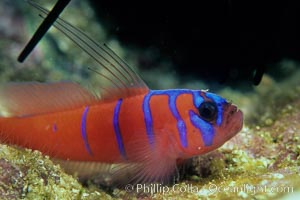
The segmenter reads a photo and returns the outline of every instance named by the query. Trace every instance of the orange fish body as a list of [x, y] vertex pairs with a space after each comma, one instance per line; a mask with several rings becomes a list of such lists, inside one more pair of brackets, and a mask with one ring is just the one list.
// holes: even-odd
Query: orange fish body
[[[5, 142], [23, 147], [39, 150], [54, 158], [64, 160], [109, 163], [144, 163], [143, 169], [149, 169], [146, 174], [150, 175], [155, 165], [162, 160], [168, 161], [164, 167], [167, 171], [159, 171], [159, 179], [166, 174], [171, 174], [173, 168], [176, 164], [176, 159], [183, 159], [202, 154], [217, 148], [233, 136], [241, 129], [242, 119], [242, 114], [236, 107], [228, 103], [223, 99], [214, 94], [195, 90], [155, 90], [151, 91], [145, 90], [143, 94], [136, 95], [132, 97], [115, 100], [96, 100], [89, 104], [54, 112], [20, 116], [0, 118], [1, 137]], [[40, 88], [34, 91], [31, 84], [28, 88], [33, 93], [45, 94], [50, 87], [65, 89], [70, 93], [74, 94], [84, 89], [74, 83], [54, 84], [46, 84], [36, 83]], [[193, 123], [191, 113], [195, 113], [195, 117], [201, 121], [199, 106], [206, 104], [215, 106], [215, 110], [219, 106], [223, 113], [215, 113], [211, 121], [202, 120], [198, 126]], [[201, 123], [206, 123], [212, 131], [199, 130]], [[8, 85], [6, 90], [12, 94], [14, 87]], [[60, 99], [65, 99], [69, 95], [55, 96]], [[222, 119], [220, 125], [216, 125], [219, 115]], [[229, 124], [227, 119], [235, 120]], [[26, 87], [21, 88], [26, 93]], [[78, 87], [75, 92], [69, 89], [75, 89]], [[206, 136], [203, 134], [212, 134]]]
[[[111, 80], [111, 88], [108, 87], [101, 91], [101, 97], [96, 96], [77, 84], [69, 82], [51, 83], [14, 83], [3, 85], [0, 89], [0, 140], [7, 143], [38, 150], [56, 159], [85, 163], [90, 163], [102, 165], [126, 164], [117, 170], [119, 174], [131, 170], [135, 177], [129, 177], [128, 180], [152, 181], [162, 181], [169, 177], [176, 168], [177, 159], [185, 159], [208, 152], [217, 148], [236, 134], [242, 129], [243, 119], [242, 112], [235, 106], [215, 94], [199, 90], [178, 89], [166, 90], [150, 90], [137, 74], [133, 71], [105, 45], [97, 45], [88, 37], [63, 20], [58, 19], [55, 26], [70, 38], [89, 54], [105, 69], [109, 72], [114, 79], [109, 78], [105, 75], [99, 74], [104, 78]], [[37, 6], [43, 14], [48, 12]], [[79, 177], [82, 172], [78, 171]]]

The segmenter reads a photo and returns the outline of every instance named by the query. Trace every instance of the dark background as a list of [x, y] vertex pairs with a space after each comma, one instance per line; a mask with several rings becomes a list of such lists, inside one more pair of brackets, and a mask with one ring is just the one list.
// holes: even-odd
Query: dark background
[[227, 0], [189, 1], [116, 1], [102, 1], [90, 0], [98, 16], [113, 35], [126, 44], [134, 44], [141, 48], [157, 47], [162, 55], [170, 58], [175, 65], [179, 73], [186, 75], [192, 75], [207, 81], [217, 81], [227, 84], [235, 84], [242, 81], [248, 84], [259, 84], [261, 74], [265, 71], [279, 77], [283, 76], [277, 63], [286, 58], [300, 61], [300, 48], [299, 30], [300, 4], [296, 1], [261, 1]]

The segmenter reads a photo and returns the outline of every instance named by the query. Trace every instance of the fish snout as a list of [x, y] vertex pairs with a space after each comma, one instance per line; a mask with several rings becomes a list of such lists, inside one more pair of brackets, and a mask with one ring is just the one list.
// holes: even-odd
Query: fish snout
[[243, 114], [241, 110], [235, 105], [230, 103], [230, 104], [227, 105], [225, 109], [224, 116], [226, 120], [225, 125], [233, 128], [235, 132], [237, 132], [242, 128], [243, 124]]

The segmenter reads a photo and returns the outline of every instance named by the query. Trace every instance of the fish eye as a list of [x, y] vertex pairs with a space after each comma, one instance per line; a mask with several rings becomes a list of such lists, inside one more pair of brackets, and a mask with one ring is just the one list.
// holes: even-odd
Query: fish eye
[[215, 103], [213, 102], [203, 102], [198, 108], [199, 114], [202, 119], [209, 122], [213, 121], [215, 119], [217, 115], [217, 107]]

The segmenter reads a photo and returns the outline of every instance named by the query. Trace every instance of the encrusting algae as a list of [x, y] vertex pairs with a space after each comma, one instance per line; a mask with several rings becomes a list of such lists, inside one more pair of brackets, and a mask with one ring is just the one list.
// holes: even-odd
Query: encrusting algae
[[[39, 151], [23, 150], [12, 146], [0, 145], [0, 199], [121, 199], [125, 198], [132, 199], [146, 199], [150, 197], [154, 199], [271, 199], [289, 199], [300, 197], [300, 147], [299, 143], [300, 133], [300, 103], [299, 70], [295, 67], [289, 78], [277, 84], [272, 77], [266, 76], [254, 92], [246, 94], [226, 89], [219, 93], [232, 99], [241, 107], [246, 116], [244, 128], [238, 135], [217, 150], [206, 155], [193, 158], [186, 166], [184, 172], [180, 171], [182, 177], [179, 182], [165, 186], [150, 187], [134, 192], [120, 188], [109, 192], [102, 190], [100, 186], [93, 184], [92, 180], [84, 187], [76, 178], [63, 172], [59, 165], [55, 165], [47, 156], [43, 156]], [[16, 59], [17, 51], [11, 51], [12, 56], [2, 58], [1, 74], [9, 74], [1, 81], [15, 80], [11, 70], [11, 64], [7, 65], [2, 63], [14, 63], [18, 66]], [[54, 64], [47, 61], [49, 66], [44, 70], [51, 74], [39, 73], [44, 76], [40, 80], [46, 80], [50, 77], [55, 77], [56, 70], [50, 73], [50, 66]], [[33, 73], [25, 73], [23, 80], [30, 80]], [[36, 68], [30, 70], [42, 70], [40, 62]], [[71, 54], [68, 49], [64, 49], [66, 55]], [[65, 76], [62, 69], [58, 76]], [[20, 44], [20, 50], [25, 42], [23, 40]], [[287, 63], [283, 61], [283, 68]], [[6, 47], [0, 44], [1, 49]], [[74, 77], [78, 80], [83, 77]], [[44, 52], [41, 47], [40, 54]], [[294, 63], [296, 67], [299, 63]]]
[[0, 145], [0, 199], [103, 199], [111, 199], [110, 195], [100, 191], [92, 191], [84, 187], [73, 177], [63, 172], [59, 165], [55, 165], [47, 156], [43, 156], [40, 152], [27, 149], [23, 150], [5, 145]]

